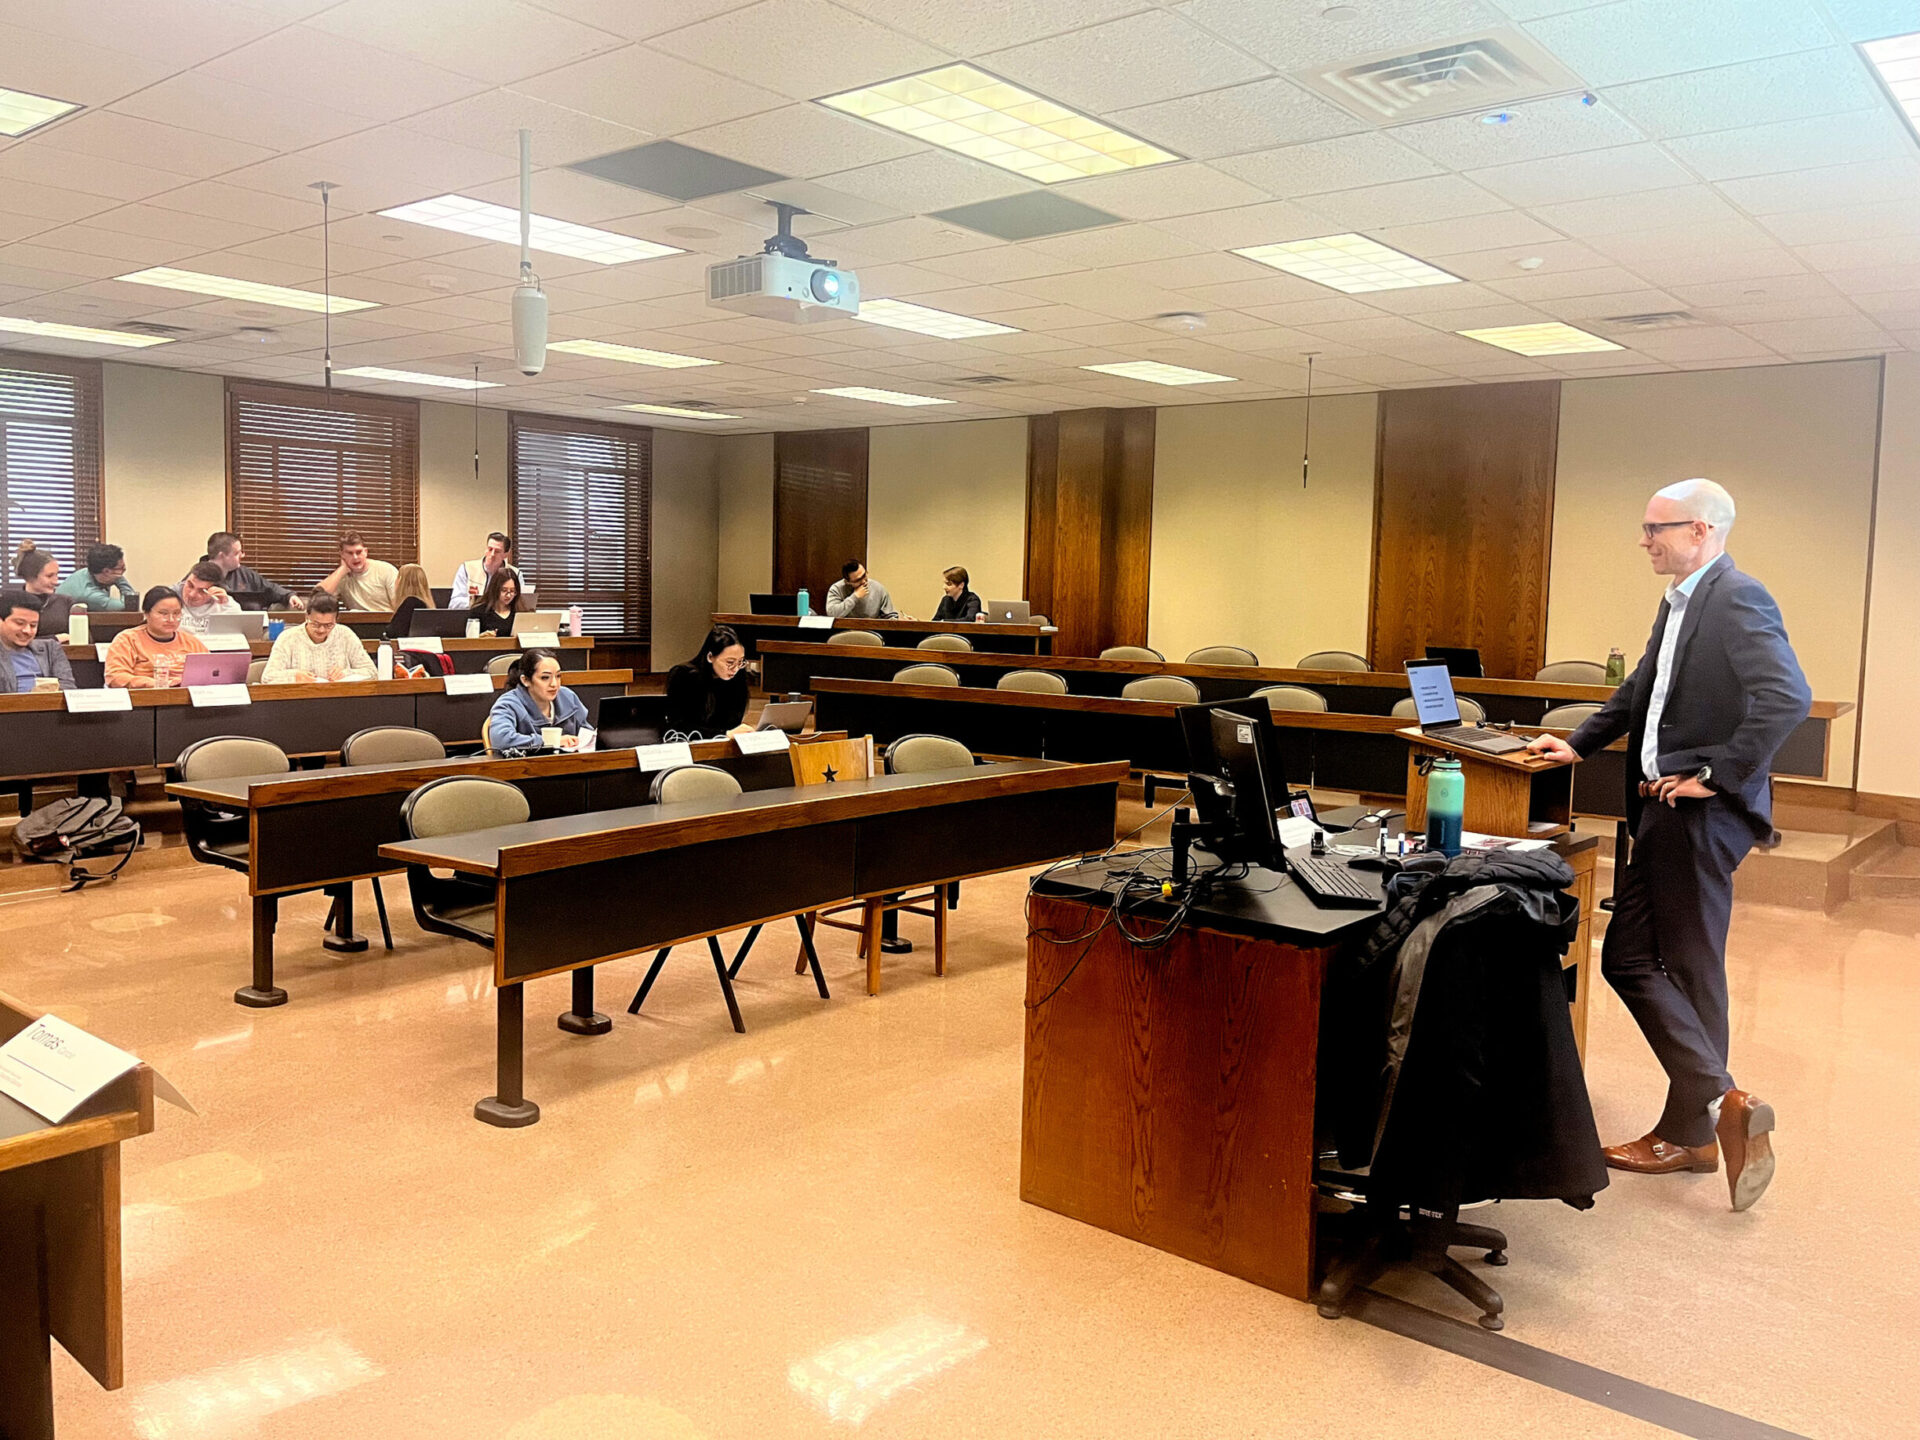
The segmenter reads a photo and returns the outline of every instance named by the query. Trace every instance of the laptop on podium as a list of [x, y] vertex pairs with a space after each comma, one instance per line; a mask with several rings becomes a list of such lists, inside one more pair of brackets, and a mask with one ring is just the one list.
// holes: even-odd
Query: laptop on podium
[[1446, 664], [1435, 661], [1407, 661], [1405, 666], [1421, 730], [1431, 737], [1490, 754], [1507, 754], [1526, 749], [1527, 742], [1508, 733], [1464, 724]]

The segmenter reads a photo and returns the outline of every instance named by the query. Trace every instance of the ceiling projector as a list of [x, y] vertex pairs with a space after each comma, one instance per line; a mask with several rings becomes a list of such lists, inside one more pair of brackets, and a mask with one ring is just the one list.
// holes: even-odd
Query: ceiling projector
[[807, 211], [783, 203], [771, 202], [778, 214], [778, 232], [766, 241], [762, 253], [712, 265], [707, 270], [708, 301], [711, 306], [788, 322], [799, 323], [856, 316], [859, 309], [859, 282], [856, 273], [838, 268], [834, 262], [810, 258], [805, 241], [791, 233], [791, 218]]

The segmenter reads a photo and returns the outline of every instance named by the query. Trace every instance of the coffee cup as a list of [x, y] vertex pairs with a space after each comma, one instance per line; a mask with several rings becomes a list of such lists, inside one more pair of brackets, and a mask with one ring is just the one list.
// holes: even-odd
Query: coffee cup
[[55, 692], [60, 691], [60, 684], [57, 678], [46, 676], [36, 677], [33, 689], [36, 693]]
[[562, 727], [556, 726], [543, 726], [539, 732], [542, 746], [549, 749], [557, 749], [561, 747], [564, 734]]

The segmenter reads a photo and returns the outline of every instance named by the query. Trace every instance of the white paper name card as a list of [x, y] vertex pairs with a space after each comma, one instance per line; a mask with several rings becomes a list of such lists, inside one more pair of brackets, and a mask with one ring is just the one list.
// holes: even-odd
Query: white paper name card
[[224, 684], [187, 687], [194, 708], [214, 708], [247, 706], [251, 704], [250, 690], [246, 684]]
[[636, 747], [638, 767], [641, 771], [654, 772], [694, 764], [691, 746], [687, 741], [654, 744]]
[[1315, 831], [1320, 828], [1313, 820], [1303, 817], [1282, 815], [1278, 820], [1278, 836], [1283, 847], [1292, 848], [1309, 844]]
[[733, 737], [739, 752], [743, 755], [771, 753], [789, 749], [789, 738], [785, 731], [778, 730], [743, 733]]
[[798, 628], [805, 629], [833, 629], [834, 621], [832, 616], [826, 615], [807, 615], [798, 618]]
[[250, 641], [245, 635], [232, 632], [213, 632], [200, 637], [208, 652], [223, 652], [246, 651], [250, 649]]
[[56, 1125], [104, 1087], [141, 1063], [134, 1057], [50, 1014], [23, 1029], [0, 1049], [0, 1091]]
[[104, 664], [108, 658], [108, 653], [111, 647], [111, 642], [96, 642], [93, 647], [98, 661]]
[[67, 712], [84, 714], [129, 711], [133, 708], [131, 693], [128, 689], [75, 689], [64, 692]]
[[559, 648], [560, 638], [557, 632], [528, 631], [520, 633], [514, 637], [520, 644], [523, 650], [533, 648]]
[[417, 637], [411, 636], [395, 642], [396, 649], [404, 649], [433, 654], [444, 654], [442, 637], [432, 636]]
[[484, 672], [447, 675], [442, 677], [445, 693], [449, 696], [491, 695], [494, 689], [494, 677]]

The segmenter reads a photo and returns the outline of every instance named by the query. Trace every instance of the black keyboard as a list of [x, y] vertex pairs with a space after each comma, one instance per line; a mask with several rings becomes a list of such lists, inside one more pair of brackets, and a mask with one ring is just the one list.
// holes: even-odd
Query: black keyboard
[[1496, 754], [1508, 753], [1526, 748], [1526, 741], [1506, 733], [1466, 725], [1429, 729], [1424, 733], [1439, 739]]
[[1372, 908], [1384, 904], [1381, 890], [1369, 879], [1363, 880], [1340, 861], [1307, 857], [1289, 860], [1289, 869], [1300, 889], [1322, 908]]

